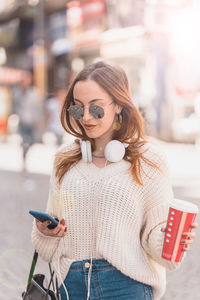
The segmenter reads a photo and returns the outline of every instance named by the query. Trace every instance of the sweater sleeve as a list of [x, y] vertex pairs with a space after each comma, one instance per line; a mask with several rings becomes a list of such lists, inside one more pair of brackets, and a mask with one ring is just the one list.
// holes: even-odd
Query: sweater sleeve
[[[38, 230], [34, 219], [33, 224], [32, 234], [31, 236], [32, 242], [35, 248], [38, 252], [41, 258], [45, 260], [46, 261], [51, 262], [52, 258], [52, 257], [56, 251], [59, 245], [60, 240], [63, 238], [59, 237], [55, 237], [47, 236], [43, 234]], [[55, 176], [55, 172], [56, 158], [54, 161], [53, 170], [50, 178], [49, 189], [49, 195], [48, 199], [46, 212], [53, 217], [55, 217], [59, 219], [63, 218], [63, 204], [61, 203], [60, 196], [61, 191], [60, 190], [59, 184], [58, 184]], [[63, 152], [68, 151], [68, 148], [71, 149], [71, 145], [69, 146], [63, 146], [56, 152]]]
[[[59, 242], [61, 238], [48, 236], [45, 235], [39, 231], [36, 225], [35, 219], [34, 218], [33, 223], [32, 233], [31, 236], [32, 242], [35, 248], [39, 254], [41, 258], [48, 262], [51, 262], [52, 257], [56, 250], [59, 244]], [[56, 197], [54, 197], [56, 194], [57, 189], [57, 185], [54, 176], [54, 169], [50, 179], [49, 190], [49, 195], [48, 199], [46, 212], [50, 215], [54, 217], [58, 217], [55, 209], [55, 205]]]
[[180, 263], [176, 263], [166, 260], [162, 258], [162, 251], [164, 240], [165, 233], [161, 231], [161, 228], [166, 226], [169, 208], [169, 202], [173, 200], [173, 193], [169, 173], [165, 159], [163, 155], [156, 153], [155, 155], [151, 153], [150, 159], [156, 163], [162, 171], [151, 167], [151, 171], [148, 175], [146, 179], [144, 191], [144, 197], [145, 201], [144, 206], [145, 212], [143, 220], [143, 226], [141, 234], [141, 243], [146, 253], [155, 261], [167, 269], [171, 270], [175, 269], [179, 267]]

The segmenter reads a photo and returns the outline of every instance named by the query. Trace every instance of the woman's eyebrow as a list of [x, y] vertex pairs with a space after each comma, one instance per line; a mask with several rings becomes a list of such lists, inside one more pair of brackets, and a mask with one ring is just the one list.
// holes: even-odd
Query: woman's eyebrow
[[[96, 98], [98, 99], [93, 99], [89, 101], [89, 103], [93, 103], [97, 101], [100, 101], [101, 99], [101, 101], [105, 99], [102, 99], [98, 98], [100, 99]], [[80, 100], [75, 98], [74, 97], [74, 101], [80, 102], [82, 104], [84, 103]]]

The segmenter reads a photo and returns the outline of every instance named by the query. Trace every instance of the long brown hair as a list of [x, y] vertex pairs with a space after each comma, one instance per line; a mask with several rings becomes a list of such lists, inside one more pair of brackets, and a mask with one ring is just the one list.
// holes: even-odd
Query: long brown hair
[[[95, 149], [94, 140], [89, 138], [78, 120], [74, 120], [69, 114], [68, 107], [74, 103], [73, 96], [73, 92], [75, 84], [80, 81], [92, 80], [99, 84], [111, 97], [116, 104], [122, 107], [121, 115], [122, 117], [122, 122], [120, 130], [116, 131], [114, 130], [112, 138], [128, 144], [125, 154], [124, 159], [125, 160], [131, 163], [130, 171], [137, 183], [142, 185], [141, 173], [142, 169], [141, 162], [141, 158], [154, 168], [158, 166], [143, 156], [145, 151], [143, 146], [147, 142], [147, 138], [144, 133], [144, 127], [143, 118], [131, 99], [130, 89], [127, 77], [124, 71], [119, 67], [113, 66], [104, 62], [98, 62], [93, 64], [92, 64], [85, 68], [78, 74], [69, 88], [61, 112], [61, 122], [64, 129], [69, 133], [80, 139], [91, 141], [93, 151]], [[81, 160], [82, 157], [80, 147], [76, 147], [75, 149], [65, 153], [57, 153], [56, 177], [58, 178], [58, 182], [60, 183], [65, 173], [72, 167]]]

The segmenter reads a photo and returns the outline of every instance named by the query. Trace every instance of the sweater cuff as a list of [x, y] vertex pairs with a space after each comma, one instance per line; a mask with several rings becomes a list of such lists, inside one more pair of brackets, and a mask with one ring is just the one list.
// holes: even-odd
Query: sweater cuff
[[180, 264], [180, 263], [173, 262], [162, 258], [162, 253], [165, 235], [165, 232], [162, 232], [161, 229], [164, 226], [166, 226], [166, 222], [162, 224], [157, 226], [152, 232], [149, 238], [149, 244], [152, 249], [154, 244], [155, 246], [155, 254], [152, 250], [153, 257], [156, 261], [164, 267], [169, 270], [173, 270], [178, 268]]
[[164, 242], [165, 232], [161, 232], [161, 228], [166, 226], [167, 222], [168, 212], [169, 208], [168, 204], [164, 204], [156, 207], [152, 209], [147, 213], [146, 218], [146, 225], [143, 233], [142, 242], [144, 248], [147, 253], [151, 258], [164, 267], [169, 270], [173, 270], [178, 268], [180, 264], [181, 263], [177, 263], [169, 261], [163, 258], [162, 257], [162, 251]]
[[59, 244], [59, 241], [62, 239], [59, 237], [55, 237], [47, 236], [43, 234], [38, 230], [36, 225], [34, 221], [33, 226], [32, 234], [31, 239], [32, 237], [32, 242], [36, 250], [39, 254], [42, 259], [48, 262], [49, 262], [52, 260], [52, 256], [53, 256]]
[[50, 240], [52, 239], [57, 240], [55, 239], [60, 239], [60, 237], [58, 237], [48, 236], [39, 231], [39, 229], [37, 227], [35, 219], [33, 221], [33, 234], [35, 233], [36, 235], [43, 238], [44, 239]]

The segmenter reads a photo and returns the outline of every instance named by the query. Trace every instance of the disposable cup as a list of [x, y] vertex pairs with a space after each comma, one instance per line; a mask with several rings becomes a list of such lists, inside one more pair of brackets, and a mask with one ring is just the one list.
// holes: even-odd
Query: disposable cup
[[183, 250], [184, 244], [180, 244], [180, 240], [186, 239], [181, 235], [185, 232], [191, 232], [191, 225], [194, 221], [196, 216], [199, 211], [198, 207], [194, 204], [190, 202], [178, 199], [174, 199], [170, 204], [166, 229], [163, 247], [162, 254], [162, 258], [169, 260], [173, 262], [181, 262], [184, 252]]

